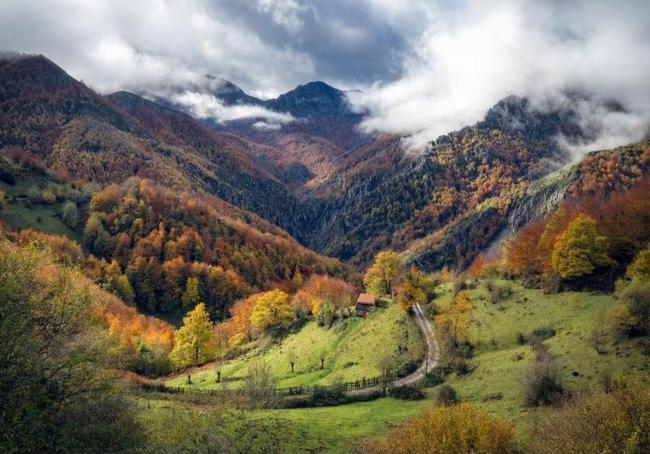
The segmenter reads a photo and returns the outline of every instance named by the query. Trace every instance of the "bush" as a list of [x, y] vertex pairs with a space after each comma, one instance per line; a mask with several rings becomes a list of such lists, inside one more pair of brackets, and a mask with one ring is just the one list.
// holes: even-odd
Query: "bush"
[[409, 359], [400, 365], [396, 372], [397, 377], [404, 377], [416, 371], [419, 366], [418, 362], [413, 359]]
[[63, 208], [62, 215], [63, 222], [72, 229], [76, 228], [78, 224], [78, 210], [76, 204], [73, 202], [69, 201], [65, 203]]
[[638, 322], [637, 318], [633, 315], [629, 307], [625, 304], [616, 304], [607, 311], [604, 317], [604, 323], [608, 332], [612, 334], [616, 339], [621, 340], [631, 336], [635, 331]]
[[600, 390], [582, 394], [572, 402], [568, 402], [560, 411], [551, 413], [536, 421], [531, 432], [531, 441], [526, 452], [532, 452], [536, 454], [551, 454], [616, 453], [637, 454], [650, 453], [650, 389], [645, 384], [629, 381], [625, 383], [614, 383], [610, 392]]
[[306, 408], [332, 406], [340, 405], [359, 402], [366, 402], [376, 400], [385, 397], [383, 392], [377, 390], [366, 393], [352, 395], [348, 395], [344, 392], [340, 393], [335, 390], [331, 391], [325, 388], [313, 391], [310, 396], [301, 398], [287, 399], [277, 403], [282, 408]]
[[361, 453], [366, 454], [421, 454], [430, 453], [434, 454], [443, 453], [466, 454], [511, 454], [515, 452], [514, 432], [512, 426], [507, 422], [496, 418], [485, 412], [467, 404], [462, 404], [457, 406], [436, 408], [423, 412], [410, 421], [391, 430], [384, 438], [368, 442], [361, 447]]
[[494, 304], [498, 303], [502, 301], [512, 295], [512, 286], [509, 284], [500, 284], [496, 285], [492, 285], [490, 292], [490, 302]]
[[516, 340], [517, 344], [522, 345], [526, 344], [527, 340], [523, 333], [519, 332], [518, 332], [516, 336]]
[[445, 382], [448, 375], [448, 371], [445, 367], [441, 366], [436, 366], [428, 372], [423, 379], [423, 386], [436, 386]]
[[533, 330], [527, 337], [523, 338], [534, 348], [539, 348], [543, 341], [547, 339], [556, 335], [556, 331], [550, 327], [543, 327]]
[[453, 293], [456, 294], [460, 293], [462, 291], [467, 289], [467, 285], [465, 280], [462, 278], [457, 278], [453, 283]]
[[444, 384], [440, 386], [436, 400], [437, 405], [444, 405], [446, 406], [455, 404], [459, 402], [458, 396], [456, 391], [453, 387], [449, 385]]
[[645, 335], [650, 335], [650, 282], [634, 280], [621, 292], [621, 298], [628, 307], [632, 315], [636, 318], [637, 322], [635, 326], [636, 330], [636, 334]]
[[465, 375], [472, 371], [468, 363], [465, 359], [464, 357], [457, 357], [453, 362], [453, 370], [459, 375]]
[[535, 361], [526, 373], [523, 380], [523, 394], [525, 404], [529, 406], [540, 406], [551, 405], [559, 403], [563, 396], [564, 390], [559, 374], [559, 370], [555, 360], [551, 355], [544, 351], [543, 353], [537, 355]]
[[425, 398], [425, 394], [420, 388], [410, 385], [401, 386], [389, 388], [388, 393], [389, 396], [395, 398], [403, 400], [420, 400]]

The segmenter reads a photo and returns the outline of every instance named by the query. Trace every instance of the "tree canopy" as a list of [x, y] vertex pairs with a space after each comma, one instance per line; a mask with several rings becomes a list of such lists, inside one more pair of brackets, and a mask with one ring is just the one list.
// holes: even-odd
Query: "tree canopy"
[[183, 318], [183, 326], [179, 328], [176, 334], [176, 342], [171, 354], [172, 361], [179, 367], [195, 366], [213, 357], [215, 352], [213, 344], [212, 327], [205, 305], [201, 302]]
[[558, 236], [552, 254], [552, 263], [554, 271], [563, 279], [575, 279], [593, 273], [596, 268], [613, 265], [613, 261], [608, 255], [608, 241], [606, 237], [599, 234], [596, 221], [591, 217], [581, 214], [573, 220], [565, 231]]
[[252, 327], [259, 332], [264, 332], [273, 329], [286, 329], [290, 327], [296, 319], [296, 315], [290, 303], [288, 294], [281, 290], [275, 290], [266, 292], [259, 296], [252, 313], [251, 318]]
[[395, 287], [402, 273], [402, 266], [399, 254], [392, 251], [382, 251], [376, 256], [373, 264], [368, 269], [364, 277], [364, 284], [369, 292], [377, 296], [392, 295]]

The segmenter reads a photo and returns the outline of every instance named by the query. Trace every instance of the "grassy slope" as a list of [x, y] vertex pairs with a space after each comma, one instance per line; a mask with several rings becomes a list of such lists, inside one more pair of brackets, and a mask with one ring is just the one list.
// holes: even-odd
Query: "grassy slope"
[[[309, 322], [298, 332], [290, 335], [278, 344], [254, 350], [222, 366], [222, 378], [235, 379], [229, 386], [238, 386], [241, 382], [238, 378], [244, 377], [252, 360], [259, 358], [271, 365], [280, 387], [331, 383], [337, 380], [352, 381], [379, 375], [377, 364], [384, 354], [396, 351], [399, 340], [405, 338], [410, 353], [419, 358], [423, 353], [421, 334], [414, 323], [398, 305], [394, 304], [384, 309], [379, 309], [366, 319], [350, 318], [338, 322], [329, 330], [319, 326], [314, 322]], [[193, 387], [209, 389], [223, 386], [216, 383], [214, 370], [209, 369], [192, 375]], [[290, 372], [287, 354], [292, 349], [297, 357], [294, 374]], [[171, 386], [188, 386], [184, 375], [166, 382]], [[324, 369], [320, 370], [320, 353], [323, 349], [327, 352]]]
[[[64, 201], [58, 201], [52, 204], [35, 203], [30, 206], [25, 203], [26, 195], [31, 187], [42, 189], [48, 186], [55, 190], [68, 189], [44, 176], [27, 171], [18, 178], [15, 185], [9, 185], [0, 181], [0, 190], [6, 194], [4, 207], [0, 212], [0, 218], [7, 222], [13, 229], [32, 229], [52, 234], [57, 234], [66, 236], [77, 241], [81, 240], [81, 232], [70, 229], [63, 221], [61, 217]], [[14, 199], [11, 203], [7, 200], [10, 196]]]
[[[474, 303], [473, 320], [470, 335], [477, 348], [471, 363], [475, 370], [463, 377], [451, 376], [447, 382], [457, 389], [462, 399], [512, 421], [520, 435], [524, 436], [531, 415], [538, 411], [552, 411], [527, 409], [522, 405], [521, 378], [533, 357], [530, 345], [518, 345], [516, 338], [518, 331], [527, 334], [535, 328], [553, 327], [558, 333], [545, 342], [559, 359], [565, 384], [571, 389], [597, 382], [600, 372], [608, 369], [623, 374], [638, 372], [650, 378], [650, 365], [635, 342], [614, 343], [608, 340], [605, 354], [598, 354], [590, 345], [591, 334], [599, 325], [603, 314], [615, 301], [611, 296], [585, 293], [568, 293], [548, 295], [513, 284], [514, 294], [499, 304], [490, 304], [484, 284], [470, 291]], [[351, 446], [362, 437], [380, 436], [386, 428], [412, 417], [424, 409], [433, 405], [435, 390], [427, 390], [427, 400], [413, 402], [385, 399], [336, 407], [266, 411], [258, 412], [261, 418], [270, 414], [290, 422], [290, 430], [285, 441], [287, 452], [317, 452], [340, 453], [350, 452]], [[345, 363], [351, 340], [362, 331], [363, 321], [353, 321], [338, 341], [334, 332], [325, 331], [312, 324], [287, 339], [281, 346], [273, 347], [262, 354], [281, 373], [283, 383], [290, 383], [287, 365], [280, 352], [289, 345], [302, 348], [301, 352], [317, 352], [321, 344], [334, 345], [343, 357], [329, 360], [323, 382], [336, 371], [345, 373], [347, 369], [332, 369], [333, 365]], [[390, 308], [368, 320], [366, 329], [375, 335], [383, 331], [378, 325], [392, 320], [398, 313], [392, 313]], [[308, 371], [311, 366], [299, 364], [296, 382], [305, 383], [313, 382], [320, 377]], [[451, 297], [450, 286], [442, 286], [436, 304], [442, 304]], [[489, 394], [502, 393], [503, 399], [483, 401]], [[164, 411], [178, 404], [166, 401], [158, 411]], [[239, 371], [245, 370], [241, 362], [249, 359], [232, 362], [231, 367], [239, 366]], [[377, 353], [373, 348], [363, 349], [367, 356]], [[368, 341], [378, 336], [369, 336], [367, 332], [363, 337]], [[524, 354], [523, 360], [515, 360], [516, 354]], [[207, 374], [213, 382], [213, 371]], [[316, 364], [317, 358], [307, 364]]]
[[[544, 342], [558, 359], [565, 385], [572, 390], [598, 381], [602, 372], [609, 371], [622, 374], [640, 373], [650, 377], [650, 364], [635, 342], [624, 342], [616, 344], [608, 340], [605, 354], [598, 354], [591, 344], [592, 333], [599, 328], [604, 312], [615, 303], [614, 297], [607, 295], [571, 292], [552, 295], [546, 295], [537, 290], [526, 289], [513, 283], [514, 294], [499, 304], [489, 303], [486, 287], [482, 284], [470, 292], [474, 303], [473, 322], [470, 331], [471, 341], [478, 346], [471, 364], [475, 369], [465, 377], [452, 376], [448, 382], [457, 389], [462, 399], [476, 404], [494, 413], [513, 421], [520, 431], [525, 431], [528, 422], [526, 416], [533, 411], [522, 406], [521, 379], [534, 356], [530, 345], [519, 345], [516, 340], [517, 333], [528, 334], [536, 328], [549, 327], [555, 329], [557, 334]], [[482, 401], [495, 393], [503, 393], [503, 400]], [[452, 297], [448, 287], [439, 302]], [[516, 355], [523, 355], [523, 359], [518, 360]]]

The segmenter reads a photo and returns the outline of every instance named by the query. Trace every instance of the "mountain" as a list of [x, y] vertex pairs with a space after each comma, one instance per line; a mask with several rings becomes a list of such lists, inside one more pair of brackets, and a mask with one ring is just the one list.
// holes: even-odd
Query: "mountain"
[[[404, 145], [401, 137], [389, 134], [363, 135], [356, 129], [363, 116], [350, 108], [345, 93], [322, 82], [311, 82], [271, 100], [257, 100], [227, 81], [218, 81], [212, 87], [225, 104], [255, 103], [267, 109], [291, 114], [296, 119], [273, 130], [259, 130], [251, 119], [220, 123], [195, 119], [170, 104], [155, 102], [125, 91], [101, 97], [42, 56], [0, 61], [0, 147], [30, 151], [44, 162], [45, 167], [72, 180], [79, 179], [102, 184], [121, 183], [133, 176], [147, 178], [174, 190], [214, 196], [238, 208], [252, 212], [289, 232], [298, 242], [318, 252], [364, 267], [383, 248], [402, 252], [404, 260], [429, 270], [447, 266], [464, 268], [507, 227], [514, 213], [521, 212], [539, 181], [569, 163], [574, 158], [561, 143], [579, 143], [593, 139], [598, 131], [584, 124], [579, 113], [583, 95], [573, 94], [573, 101], [558, 107], [538, 110], [526, 98], [510, 97], [499, 102], [477, 123], [439, 137], [417, 152]], [[625, 154], [643, 174], [647, 171], [637, 150]], [[601, 107], [615, 110], [623, 108], [612, 103]]]
[[133, 94], [122, 92], [106, 97], [99, 95], [65, 73], [61, 68], [42, 56], [31, 56], [0, 61], [0, 147], [16, 147], [34, 153], [52, 170], [68, 174], [70, 178], [101, 183], [121, 182], [132, 176], [149, 178], [165, 186], [187, 191], [203, 190], [243, 208], [251, 210], [281, 226], [295, 211], [295, 203], [286, 188], [277, 178], [255, 164], [249, 153], [233, 147], [227, 147], [216, 134], [188, 115], [152, 102]]
[[[294, 188], [332, 169], [331, 161], [349, 149], [359, 145], [368, 137], [357, 129], [364, 115], [353, 110], [348, 102], [346, 93], [321, 81], [309, 82], [273, 99], [263, 100], [250, 96], [233, 83], [224, 80], [215, 88], [208, 89], [207, 93], [213, 95], [227, 106], [245, 105], [262, 107], [270, 111], [291, 115], [293, 121], [271, 125], [260, 124], [260, 118], [248, 118], [223, 122], [209, 118], [203, 121], [213, 131], [231, 133], [271, 147], [256, 149], [251, 156], [260, 163], [272, 162], [275, 167], [268, 170]], [[287, 156], [281, 156], [287, 150], [287, 142], [292, 149]]]

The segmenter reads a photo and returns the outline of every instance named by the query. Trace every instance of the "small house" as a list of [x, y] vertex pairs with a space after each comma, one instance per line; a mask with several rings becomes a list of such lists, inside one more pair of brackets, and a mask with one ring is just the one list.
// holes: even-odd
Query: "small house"
[[376, 307], [376, 299], [373, 295], [366, 293], [361, 293], [357, 299], [356, 310], [357, 316], [364, 317]]

